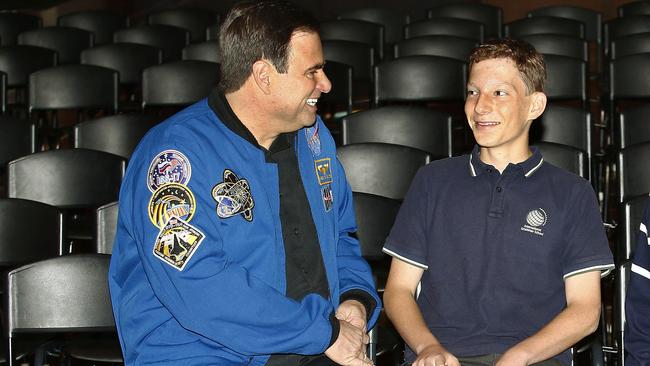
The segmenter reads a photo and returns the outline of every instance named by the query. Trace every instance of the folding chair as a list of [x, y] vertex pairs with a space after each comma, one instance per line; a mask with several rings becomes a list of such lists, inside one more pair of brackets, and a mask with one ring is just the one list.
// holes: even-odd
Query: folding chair
[[500, 7], [479, 3], [450, 3], [437, 6], [427, 10], [427, 18], [440, 17], [445, 17], [465, 19], [476, 21], [485, 25], [485, 36], [488, 38], [500, 38], [502, 34], [503, 11]]
[[50, 27], [40, 28], [23, 32], [18, 35], [18, 44], [36, 46], [51, 49], [57, 52], [57, 60], [58, 64], [78, 64], [80, 60], [80, 54], [82, 50], [93, 46], [93, 34], [88, 31], [76, 28], [58, 26]]
[[443, 35], [430, 35], [415, 37], [397, 42], [394, 46], [394, 57], [398, 58], [406, 56], [422, 55], [448, 57], [456, 59], [465, 63], [473, 48], [478, 47], [478, 42], [470, 39], [453, 36]]
[[117, 221], [119, 208], [119, 204], [117, 201], [99, 207], [96, 212], [96, 235], [95, 233], [96, 241], [96, 252], [103, 254], [111, 254], [114, 242], [117, 225]]
[[148, 15], [147, 20], [147, 24], [154, 24], [172, 26], [182, 28], [190, 32], [191, 40], [192, 43], [202, 42], [206, 40], [206, 35], [205, 31], [208, 26], [219, 22], [219, 15], [211, 10], [195, 8], [178, 8], [176, 9], [169, 9], [156, 12]]
[[564, 169], [572, 173], [582, 177], [588, 180], [590, 179], [590, 173], [588, 167], [588, 160], [586, 152], [572, 147], [550, 142], [538, 142], [532, 145], [539, 149], [545, 161]]
[[182, 49], [190, 43], [190, 34], [187, 30], [173, 26], [163, 25], [139, 25], [141, 26], [132, 27], [116, 31], [113, 36], [114, 43], [134, 43], [143, 44], [159, 48], [163, 50], [163, 61], [167, 62], [181, 59]]
[[322, 22], [320, 25], [320, 36], [323, 41], [329, 41], [333, 40], [342, 41], [349, 41], [363, 43], [367, 44], [373, 47], [379, 59], [384, 59], [384, 29], [383, 25], [360, 20], [344, 19]]
[[143, 72], [142, 91], [142, 109], [158, 106], [171, 106], [175, 107], [188, 105], [206, 97], [218, 82], [220, 77], [219, 64], [203, 61], [188, 60], [166, 63], [146, 68]]
[[8, 165], [7, 177], [8, 183], [8, 197], [34, 200], [58, 207], [64, 214], [64, 235], [67, 243], [75, 252], [88, 250], [82, 245], [91, 241], [93, 237], [94, 219], [94, 209], [104, 204], [117, 200], [126, 162], [124, 158], [104, 152], [84, 149], [65, 149], [61, 150], [50, 150], [33, 154], [11, 161]]
[[49, 49], [35, 46], [21, 45], [8, 46], [0, 47], [0, 72], [4, 72], [7, 76], [7, 88], [14, 91], [14, 98], [8, 101], [8, 106], [18, 108], [20, 107], [25, 108], [27, 96], [27, 87], [30, 74], [41, 69], [52, 67], [56, 65], [57, 55], [56, 51]]
[[585, 25], [585, 39], [596, 43], [600, 47], [602, 43], [602, 13], [595, 11], [596, 10], [575, 6], [568, 6], [557, 5], [553, 6], [549, 6], [532, 10], [528, 14], [529, 17], [548, 16], [571, 19], [581, 22]]
[[650, 15], [650, 3], [647, 1], [634, 1], [618, 6], [617, 11], [618, 17], [625, 17], [637, 15]]
[[[26, 333], [68, 335], [60, 338], [52, 344], [61, 348], [64, 355], [81, 359], [105, 362], [122, 362], [110, 301], [107, 278], [110, 256], [102, 254], [84, 254], [58, 257], [26, 265], [10, 272], [8, 276], [8, 325], [7, 329], [8, 347], [8, 365], [15, 365], [16, 343]], [[89, 335], [98, 333], [107, 334], [108, 338], [97, 340]], [[76, 334], [78, 339], [73, 339]]]
[[465, 63], [460, 61], [444, 57], [428, 56], [409, 56], [389, 61], [385, 61], [376, 66], [374, 71], [375, 87], [373, 101], [376, 106], [386, 102], [421, 102], [444, 101], [460, 102], [464, 100], [465, 94], [467, 72]]
[[538, 34], [556, 34], [583, 39], [585, 36], [584, 24], [576, 20], [546, 16], [538, 16], [534, 17], [520, 19], [504, 25], [505, 36], [516, 38], [527, 35]]
[[464, 19], [438, 17], [421, 21], [410, 23], [404, 27], [404, 39], [408, 39], [425, 36], [438, 35], [452, 36], [469, 39], [478, 43], [482, 43], [484, 39], [484, 25], [476, 21]]
[[205, 61], [217, 63], [220, 63], [221, 59], [221, 52], [220, 47], [218, 41], [207, 41], [199, 43], [191, 44], [182, 49], [182, 60], [192, 60]]
[[452, 120], [451, 115], [420, 106], [408, 106], [394, 105], [376, 108], [351, 114], [342, 118], [342, 145], [371, 142], [387, 143], [411, 147], [426, 151], [432, 155], [439, 158], [452, 156], [453, 149], [452, 136]]
[[579, 38], [564, 35], [554, 34], [533, 34], [529, 35], [519, 36], [518, 38], [531, 44], [540, 53], [544, 55], [556, 55], [575, 58], [579, 59], [585, 62], [589, 62], [589, 49], [587, 41]]
[[120, 156], [126, 159], [130, 158], [133, 151], [141, 139], [151, 127], [155, 126], [160, 120], [154, 116], [139, 114], [119, 114], [81, 122], [74, 126], [74, 147], [79, 148], [96, 150], [105, 152]]
[[403, 26], [410, 23], [410, 16], [404, 13], [393, 9], [378, 8], [374, 7], [372, 8], [363, 8], [347, 11], [341, 14], [336, 18], [341, 19], [349, 19], [366, 21], [380, 24], [384, 26], [385, 42], [388, 44], [393, 44], [402, 39], [403, 33]]
[[129, 22], [127, 17], [103, 10], [92, 10], [88, 11], [80, 11], [62, 15], [57, 18], [57, 26], [71, 27], [85, 30], [94, 34], [94, 44], [97, 45], [111, 43], [113, 38], [113, 33], [118, 30], [127, 27]]
[[100, 66], [111, 69], [119, 72], [119, 83], [122, 85], [132, 85], [141, 83], [142, 75], [142, 71], [149, 66], [157, 65], [162, 63], [162, 50], [156, 47], [141, 44], [129, 43], [116, 43], [90, 48], [81, 52], [81, 64]]
[[353, 191], [373, 194], [400, 200], [403, 199], [417, 170], [431, 161], [431, 155], [424, 151], [404, 146], [380, 143], [360, 143], [341, 146], [337, 151], [337, 155], [346, 172], [347, 177]]
[[[383, 253], [382, 249], [385, 239], [388, 235], [400, 206], [399, 201], [384, 197], [365, 193], [353, 192], [357, 227], [356, 235], [359, 241], [362, 255], [370, 264], [378, 291], [382, 294], [387, 279], [390, 262], [388, 256]], [[377, 357], [387, 353], [394, 353], [401, 340], [393, 328], [384, 326], [388, 324], [382, 309], [381, 317], [382, 323], [377, 323], [369, 332], [370, 342], [368, 346], [368, 352], [372, 361], [377, 364]]]

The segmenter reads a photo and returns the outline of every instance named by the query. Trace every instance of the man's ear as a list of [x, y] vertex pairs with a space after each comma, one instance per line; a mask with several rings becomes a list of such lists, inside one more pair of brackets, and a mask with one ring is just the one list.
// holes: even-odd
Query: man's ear
[[253, 64], [252, 69], [252, 76], [254, 81], [257, 86], [264, 94], [270, 94], [271, 76], [271, 72], [275, 69], [267, 61], [263, 60], [258, 60]]
[[531, 102], [529, 111], [528, 120], [534, 120], [538, 118], [544, 111], [547, 103], [547, 99], [546, 95], [542, 92], [535, 92], [530, 96]]

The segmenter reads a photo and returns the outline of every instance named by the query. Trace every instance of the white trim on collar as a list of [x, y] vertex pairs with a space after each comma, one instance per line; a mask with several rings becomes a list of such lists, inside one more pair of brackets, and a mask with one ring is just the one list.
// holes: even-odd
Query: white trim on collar
[[529, 177], [531, 175], [537, 170], [540, 168], [544, 161], [544, 160], [545, 159], [541, 158], [538, 164], [527, 172], [526, 174], [525, 172], [525, 177]]
[[469, 155], [469, 160], [470, 170], [472, 177], [476, 177], [477, 176], [476, 171], [472, 163], [472, 154]]

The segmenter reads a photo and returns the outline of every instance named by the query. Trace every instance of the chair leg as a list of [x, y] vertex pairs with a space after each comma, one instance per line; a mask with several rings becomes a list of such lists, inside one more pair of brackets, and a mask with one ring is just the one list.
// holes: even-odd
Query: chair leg
[[368, 355], [371, 360], [375, 365], [376, 363], [377, 355], [378, 333], [378, 325], [376, 324], [368, 333], [369, 338], [368, 351]]

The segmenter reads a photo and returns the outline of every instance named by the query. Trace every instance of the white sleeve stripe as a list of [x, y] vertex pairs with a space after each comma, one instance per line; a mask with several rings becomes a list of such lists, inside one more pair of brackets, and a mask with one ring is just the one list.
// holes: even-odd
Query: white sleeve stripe
[[650, 280], [650, 271], [642, 267], [635, 264], [632, 264], [631, 269], [631, 271], [638, 274], [643, 277]]
[[640, 228], [639, 226], [640, 231], [642, 231], [647, 237], [648, 233], [647, 228], [645, 224], [643, 223], [644, 222], [640, 223]]
[[601, 276], [602, 277], [604, 277], [610, 273], [613, 268], [614, 270], [614, 264], [608, 264], [606, 265], [600, 265], [591, 267], [583, 268], [566, 274], [562, 277], [565, 279], [572, 276], [579, 274], [588, 272], [598, 270], [602, 271]]
[[423, 269], [426, 270], [428, 269], [428, 266], [404, 257], [384, 247], [382, 250], [385, 253], [391, 256], [418, 267]]

